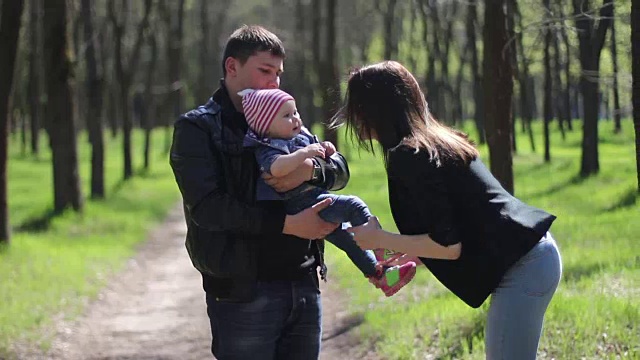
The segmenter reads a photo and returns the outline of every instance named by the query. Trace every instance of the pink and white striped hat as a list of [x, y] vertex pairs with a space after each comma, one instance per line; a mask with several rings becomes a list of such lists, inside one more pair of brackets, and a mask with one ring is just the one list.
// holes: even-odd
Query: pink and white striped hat
[[250, 89], [246, 89], [238, 93], [242, 98], [242, 105], [247, 122], [250, 128], [259, 136], [265, 136], [270, 126], [274, 119], [276, 114], [284, 103], [294, 99], [291, 95], [279, 89], [264, 89], [258, 90]]

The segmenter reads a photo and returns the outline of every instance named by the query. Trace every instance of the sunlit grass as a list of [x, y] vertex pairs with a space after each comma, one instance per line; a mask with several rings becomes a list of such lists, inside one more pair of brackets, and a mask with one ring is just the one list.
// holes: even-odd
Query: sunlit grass
[[[46, 346], [48, 341], [39, 330], [50, 322], [53, 316], [62, 312], [67, 317], [76, 315], [86, 298], [94, 296], [108, 275], [122, 266], [126, 258], [133, 254], [136, 244], [144, 240], [149, 229], [164, 217], [171, 205], [176, 203], [179, 197], [169, 166], [160, 131], [154, 136], [153, 161], [149, 172], [140, 171], [131, 181], [122, 182], [122, 169], [121, 140], [107, 137], [105, 171], [106, 199], [101, 201], [86, 200], [84, 212], [79, 215], [70, 211], [49, 220], [53, 199], [50, 154], [44, 150], [39, 159], [21, 153], [16, 142], [12, 143], [8, 167], [9, 207], [13, 236], [10, 245], [0, 249], [0, 344], [0, 358], [7, 353], [12, 342], [20, 338]], [[83, 193], [88, 199], [90, 164], [90, 150], [85, 138], [80, 137], [80, 166]], [[141, 132], [134, 135], [134, 164], [138, 170], [142, 161], [141, 147], [142, 141]], [[46, 136], [41, 143], [46, 149]]]

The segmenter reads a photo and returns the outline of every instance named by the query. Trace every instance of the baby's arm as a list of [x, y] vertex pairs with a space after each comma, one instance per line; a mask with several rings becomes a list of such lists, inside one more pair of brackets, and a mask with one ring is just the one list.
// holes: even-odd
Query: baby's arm
[[307, 158], [312, 158], [316, 156], [324, 157], [325, 153], [325, 149], [319, 144], [312, 144], [297, 150], [291, 154], [281, 155], [276, 158], [271, 165], [270, 170], [271, 175], [278, 177], [286, 175], [290, 173], [300, 166]]

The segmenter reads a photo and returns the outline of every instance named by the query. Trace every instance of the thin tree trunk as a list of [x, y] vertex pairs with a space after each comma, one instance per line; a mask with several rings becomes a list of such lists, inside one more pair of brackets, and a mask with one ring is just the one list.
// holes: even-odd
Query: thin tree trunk
[[[543, 108], [544, 142], [544, 161], [549, 163], [551, 159], [550, 152], [550, 148], [549, 125], [553, 117], [552, 108], [552, 90], [553, 86], [551, 74], [551, 67], [550, 54], [551, 40], [552, 36], [550, 27], [548, 24], [544, 29], [544, 95]], [[543, 4], [546, 14], [550, 14], [550, 0], [543, 0]]]
[[533, 153], [536, 151], [535, 140], [531, 125], [533, 117], [532, 101], [533, 91], [532, 79], [529, 73], [529, 61], [526, 57], [524, 50], [522, 17], [517, 2], [514, 0], [510, 0], [514, 15], [517, 19], [519, 29], [520, 29], [515, 38], [515, 44], [520, 60], [517, 66], [513, 69], [517, 71], [517, 76], [520, 93], [520, 99], [521, 118], [523, 131], [529, 135], [530, 145]]
[[478, 133], [479, 143], [483, 145], [486, 141], [484, 125], [484, 115], [482, 95], [482, 79], [480, 73], [480, 63], [478, 55], [476, 34], [478, 25], [477, 22], [477, 10], [478, 2], [472, 2], [467, 7], [466, 33], [468, 46], [471, 52], [471, 69], [473, 86], [472, 88], [473, 92], [474, 110], [473, 117]]
[[[563, 90], [562, 99], [566, 113], [567, 126], [569, 131], [573, 131], [573, 111], [572, 107], [575, 105], [571, 102], [571, 91], [573, 82], [573, 78], [571, 75], [571, 58], [572, 54], [570, 45], [565, 26], [560, 26], [560, 33], [565, 49], [565, 60], [564, 64], [565, 82], [566, 85]], [[560, 18], [564, 19], [563, 2], [562, 0], [558, 0], [558, 6]]]
[[598, 117], [599, 103], [598, 98], [599, 78], [600, 56], [607, 30], [611, 21], [611, 5], [614, 0], [606, 0], [601, 8], [597, 28], [594, 19], [589, 13], [588, 3], [582, 0], [573, 0], [576, 26], [577, 27], [580, 46], [580, 54], [581, 72], [580, 86], [583, 99], [583, 131], [582, 154], [580, 175], [584, 177], [599, 172], [598, 137]]
[[45, 113], [50, 131], [53, 166], [54, 194], [54, 210], [57, 214], [70, 206], [77, 212], [81, 211], [83, 206], [78, 169], [78, 163], [76, 131], [74, 115], [74, 107], [71, 82], [72, 64], [69, 56], [70, 50], [68, 28], [69, 22], [66, 0], [47, 0], [47, 5], [44, 12], [45, 73], [47, 78], [47, 104]]
[[633, 117], [635, 136], [636, 161], [638, 185], [638, 193], [640, 193], [640, 0], [632, 0], [631, 11], [631, 35], [632, 57], [632, 87]]
[[201, 44], [198, 50], [200, 51], [200, 66], [199, 70], [201, 73], [198, 83], [198, 92], [196, 98], [198, 99], [203, 98], [206, 102], [211, 92], [212, 84], [215, 84], [212, 73], [210, 48], [215, 45], [211, 42], [210, 17], [209, 8], [210, 0], [200, 0], [200, 8], [199, 12], [200, 18], [201, 40]]
[[29, 101], [30, 123], [30, 145], [32, 154], [38, 157], [40, 146], [40, 135], [39, 137], [42, 110], [42, 106], [41, 102], [43, 90], [42, 55], [42, 33], [41, 29], [42, 23], [42, 14], [41, 0], [30, 0], [30, 17], [29, 21], [30, 37], [28, 95]]
[[563, 89], [561, 77], [561, 68], [562, 66], [560, 58], [560, 49], [558, 35], [555, 29], [552, 34], [552, 42], [554, 55], [553, 58], [553, 75], [552, 79], [553, 85], [553, 101], [556, 118], [558, 122], [558, 126], [561, 133], [562, 141], [566, 140], [566, 136], [564, 124], [568, 122], [567, 112], [565, 111], [562, 100], [562, 89]]
[[97, 60], [96, 41], [93, 27], [94, 19], [92, 12], [92, 0], [82, 0], [81, 7], [82, 16], [84, 19], [84, 35], [87, 78], [86, 83], [88, 102], [88, 111], [85, 112], [86, 116], [90, 142], [92, 147], [91, 160], [91, 198], [96, 199], [104, 198], [105, 194], [104, 179], [104, 143], [102, 127], [102, 113], [103, 115], [102, 102], [103, 97], [102, 90], [102, 78], [98, 71]]
[[15, 64], [18, 51], [18, 41], [21, 23], [20, 22], [24, 4], [22, 0], [13, 0], [11, 1], [3, 0], [0, 16], [0, 53], [4, 54], [0, 58], [0, 243], [9, 243], [10, 239], [10, 228], [8, 207], [7, 176], [8, 147], [9, 133], [9, 123], [8, 119], [13, 81]]
[[[137, 32], [136, 39], [126, 67], [124, 63], [124, 56], [122, 46], [126, 23], [116, 15], [114, 0], [110, 0], [108, 6], [108, 13], [111, 20], [114, 32], [116, 75], [119, 85], [119, 99], [122, 111], [123, 125], [123, 152], [124, 156], [123, 169], [123, 178], [126, 180], [133, 176], [131, 134], [133, 127], [133, 123], [131, 117], [131, 110], [129, 102], [129, 94], [133, 77], [139, 62], [141, 48], [144, 32], [148, 25], [152, 4], [151, 0], [145, 0], [144, 11], [144, 15], [136, 30]], [[123, 0], [120, 4], [120, 9], [124, 12], [123, 16], [127, 16], [126, 0]]]
[[155, 34], [151, 32], [149, 42], [151, 56], [146, 75], [144, 95], [146, 111], [143, 111], [142, 120], [145, 131], [144, 148], [143, 159], [144, 157], [144, 169], [149, 171], [150, 165], [150, 155], [152, 132], [154, 125], [155, 111], [156, 107], [152, 92], [153, 80], [157, 62], [157, 43]]
[[[339, 103], [340, 98], [340, 86], [337, 68], [336, 35], [336, 10], [337, 4], [336, 0], [328, 0], [326, 4], [327, 14], [327, 20], [325, 48], [325, 56], [324, 67], [325, 73], [323, 77], [326, 82], [323, 88], [323, 105], [325, 122], [329, 122]], [[324, 139], [333, 143], [338, 149], [338, 135], [336, 130], [325, 126]]]
[[485, 5], [485, 11], [483, 37], [484, 41], [483, 52], [483, 82], [487, 141], [489, 146], [491, 171], [507, 191], [514, 193], [511, 144], [512, 128], [511, 124], [512, 108], [512, 96], [513, 86], [512, 73], [508, 42], [507, 21], [505, 11], [505, 4], [503, 0], [486, 0]]
[[621, 133], [621, 113], [619, 96], [618, 79], [618, 71], [617, 50], [615, 24], [615, 6], [613, 2], [611, 5], [612, 9], [611, 10], [612, 14], [611, 21], [611, 54], [613, 70], [613, 103], [614, 133]]

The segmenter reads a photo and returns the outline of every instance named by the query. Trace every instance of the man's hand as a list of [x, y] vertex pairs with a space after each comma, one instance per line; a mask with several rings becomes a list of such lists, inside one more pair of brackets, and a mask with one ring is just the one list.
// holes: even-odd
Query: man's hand
[[310, 159], [306, 159], [298, 168], [286, 175], [279, 177], [275, 177], [265, 173], [262, 176], [266, 183], [280, 193], [291, 190], [302, 184], [302, 183], [311, 179], [313, 171], [313, 161]]
[[318, 212], [331, 205], [332, 200], [327, 198], [304, 210], [295, 215], [287, 215], [284, 224], [283, 233], [293, 235], [301, 238], [310, 240], [317, 239], [323, 239], [337, 228], [338, 224], [327, 222], [323, 220], [319, 217]]
[[333, 155], [336, 151], [334, 144], [329, 141], [323, 141], [321, 144], [325, 150], [326, 155], [327, 157]]

